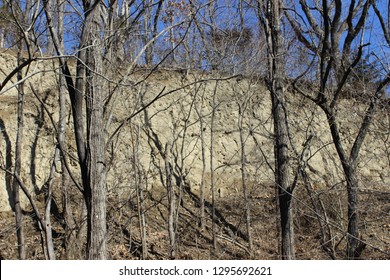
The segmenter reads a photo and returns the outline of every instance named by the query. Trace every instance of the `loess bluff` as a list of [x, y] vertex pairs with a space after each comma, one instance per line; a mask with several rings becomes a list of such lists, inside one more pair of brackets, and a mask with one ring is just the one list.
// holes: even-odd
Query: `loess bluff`
[[[164, 155], [169, 149], [169, 160], [180, 178], [194, 193], [198, 193], [203, 179], [207, 199], [211, 196], [211, 161], [213, 166], [215, 189], [219, 197], [242, 195], [242, 162], [245, 157], [246, 182], [251, 197], [270, 196], [269, 188], [273, 186], [274, 178], [273, 128], [270, 96], [261, 79], [245, 77], [229, 77], [219, 73], [184, 72], [159, 69], [150, 74], [146, 69], [140, 69], [132, 74], [115, 93], [106, 110], [106, 139], [113, 140], [107, 145], [106, 164], [108, 171], [107, 189], [109, 197], [127, 197], [140, 182], [147, 191], [163, 193]], [[35, 198], [48, 180], [56, 146], [56, 127], [58, 119], [58, 66], [47, 60], [33, 63], [26, 75], [31, 75], [25, 84], [24, 129], [22, 159], [22, 180]], [[298, 170], [298, 160], [301, 156], [307, 164], [306, 171], [315, 190], [342, 189], [345, 185], [341, 165], [333, 145], [325, 116], [314, 104], [297, 94], [290, 93], [287, 97], [287, 109], [289, 113], [291, 182]], [[382, 190], [390, 185], [390, 171], [389, 112], [387, 108], [380, 108], [362, 148], [357, 165], [361, 189]], [[7, 83], [0, 95], [0, 164], [3, 169], [13, 170], [17, 123], [17, 94], [15, 77]], [[343, 99], [338, 106], [338, 118], [344, 142], [350, 150], [367, 106], [360, 101]], [[78, 168], [70, 106], [68, 101], [69, 114], [66, 130], [68, 159], [74, 179], [79, 180], [80, 176]], [[1, 169], [0, 174], [0, 211], [10, 211], [12, 202], [11, 189], [12, 177]], [[16, 56], [5, 52], [0, 55], [0, 82], [16, 67]], [[162, 96], [140, 113], [128, 120], [130, 116], [154, 99], [160, 92]], [[304, 144], [309, 137], [313, 137], [303, 155]], [[21, 195], [24, 207], [30, 207], [25, 196]], [[55, 184], [60, 184], [60, 175], [57, 171]]]

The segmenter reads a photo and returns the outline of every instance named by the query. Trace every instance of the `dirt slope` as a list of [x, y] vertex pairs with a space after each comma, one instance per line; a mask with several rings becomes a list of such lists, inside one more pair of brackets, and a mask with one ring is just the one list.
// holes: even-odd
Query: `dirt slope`
[[[125, 87], [116, 93], [112, 106], [107, 108], [110, 124], [107, 130], [108, 138], [126, 118], [152, 99], [164, 89], [164, 97], [156, 101], [145, 111], [125, 124], [108, 149], [107, 156], [109, 163], [108, 185], [110, 206], [109, 211], [113, 258], [127, 258], [134, 257], [138, 249], [128, 227], [137, 225], [133, 221], [125, 222], [124, 216], [133, 214], [130, 205], [134, 199], [136, 166], [141, 171], [145, 192], [149, 195], [148, 204], [151, 208], [147, 216], [156, 222], [150, 225], [151, 241], [155, 251], [165, 251], [157, 240], [167, 238], [164, 226], [165, 204], [166, 194], [160, 179], [165, 164], [160, 152], [167, 147], [173, 152], [171, 160], [188, 189], [183, 196], [183, 201], [189, 205], [184, 206], [181, 231], [185, 233], [181, 238], [182, 258], [186, 258], [186, 249], [191, 248], [190, 258], [212, 258], [206, 245], [210, 237], [207, 233], [197, 232], [195, 218], [184, 218], [192, 215], [196, 217], [197, 203], [189, 193], [198, 196], [202, 178], [202, 144], [204, 148], [206, 199], [210, 200], [210, 154], [212, 145], [217, 203], [227, 221], [220, 224], [221, 236], [225, 236], [226, 225], [231, 224], [244, 232], [243, 207], [241, 180], [241, 154], [240, 127], [245, 146], [247, 179], [253, 210], [257, 252], [259, 258], [277, 258], [277, 251], [275, 247], [276, 225], [273, 180], [273, 152], [271, 106], [269, 95], [261, 81], [242, 77], [230, 77], [209, 73], [183, 73], [171, 70], [159, 70], [151, 75], [147, 80], [134, 87]], [[291, 150], [291, 161], [294, 167], [309, 134], [315, 135], [309, 149], [304, 157], [308, 162], [307, 170], [312, 184], [312, 192], [328, 201], [327, 209], [334, 212], [333, 221], [341, 228], [345, 227], [343, 214], [345, 202], [344, 180], [338, 158], [333, 147], [325, 117], [314, 105], [297, 95], [291, 94], [288, 99], [288, 108], [290, 115], [291, 142], [295, 150]], [[33, 191], [41, 188], [47, 180], [56, 142], [55, 131], [48, 114], [56, 121], [58, 116], [55, 66], [49, 61], [41, 61], [33, 64], [27, 75], [33, 75], [26, 85], [25, 125], [23, 151], [23, 178], [37, 202], [43, 199]], [[390, 154], [388, 113], [384, 108], [378, 115], [362, 150], [358, 165], [362, 191], [364, 226], [368, 228], [365, 237], [375, 246], [389, 251], [390, 238], [388, 234], [389, 218]], [[310, 235], [310, 229], [316, 227], [314, 215], [311, 211], [310, 198], [301, 185], [297, 195], [297, 224], [298, 232], [297, 251], [304, 258], [325, 258], [318, 246], [318, 237]], [[16, 88], [0, 93], [0, 117], [1, 133], [0, 144], [1, 166], [12, 168], [16, 128]], [[351, 146], [366, 105], [349, 100], [344, 100], [340, 103], [339, 116], [343, 139]], [[15, 242], [8, 229], [12, 226], [12, 215], [5, 212], [10, 211], [10, 177], [0, 171], [0, 211], [4, 212], [2, 220], [8, 220], [7, 229], [1, 232], [1, 241], [10, 244]], [[218, 258], [246, 258], [245, 250], [238, 250], [231, 237], [226, 240], [221, 237], [221, 242], [226, 248]], [[3, 52], [0, 56], [0, 82], [16, 64], [15, 57]], [[76, 152], [74, 148], [71, 117], [67, 129], [70, 159], [74, 174], [78, 179]], [[139, 70], [126, 83], [133, 84], [145, 77], [145, 70]], [[61, 193], [58, 186], [55, 195], [61, 208]], [[386, 255], [375, 255], [373, 249], [371, 258], [381, 258]], [[120, 253], [122, 244], [128, 244], [124, 252]], [[29, 205], [24, 198], [24, 206], [29, 212]], [[33, 94], [32, 88], [38, 93], [40, 101]], [[380, 215], [381, 220], [374, 222], [376, 215]], [[241, 237], [237, 242], [245, 243], [245, 238]], [[120, 205], [129, 209], [118, 211]], [[297, 170], [291, 169], [291, 179]], [[60, 173], [55, 184], [60, 185]], [[15, 257], [10, 253], [7, 257]]]

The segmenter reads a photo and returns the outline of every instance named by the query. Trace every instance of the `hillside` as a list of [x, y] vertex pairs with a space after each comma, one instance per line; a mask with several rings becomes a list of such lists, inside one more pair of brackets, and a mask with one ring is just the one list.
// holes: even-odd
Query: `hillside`
[[[145, 216], [147, 227], [148, 259], [167, 259], [168, 245], [167, 217], [168, 213], [167, 182], [167, 161], [177, 197], [178, 224], [177, 259], [278, 259], [277, 214], [274, 180], [273, 130], [270, 96], [261, 80], [251, 77], [226, 76], [218, 73], [182, 72], [173, 70], [159, 69], [149, 75], [148, 69], [138, 69], [124, 84], [106, 111], [107, 138], [113, 139], [106, 151], [108, 174], [108, 240], [110, 256], [114, 259], [138, 259], [142, 253], [139, 215], [141, 203]], [[291, 91], [287, 98], [291, 145], [291, 182], [297, 174], [300, 155], [307, 164], [308, 185], [299, 175], [295, 198], [295, 218], [297, 259], [326, 259], [330, 257], [321, 247], [321, 229], [330, 240], [337, 258], [344, 258], [346, 225], [346, 189], [341, 166], [332, 142], [326, 118], [314, 104]], [[44, 211], [44, 192], [39, 192], [48, 180], [56, 146], [56, 123], [58, 116], [56, 70], [58, 66], [46, 60], [31, 64], [30, 73], [35, 73], [26, 85], [24, 123], [22, 179], [40, 210]], [[365, 259], [388, 259], [390, 252], [390, 171], [389, 112], [387, 108], [381, 108], [376, 116], [359, 158], [361, 237], [367, 245], [361, 257]], [[63, 211], [63, 189], [58, 167], [54, 185], [55, 210], [52, 217], [57, 258], [83, 258], [83, 233], [84, 235], [82, 196], [70, 179], [66, 183], [69, 191], [67, 199], [72, 212], [73, 228], [65, 230]], [[16, 130], [17, 91], [13, 88], [0, 94], [0, 123], [2, 136], [0, 140], [1, 167], [12, 170]], [[1, 257], [7, 259], [17, 258], [17, 253], [13, 214], [11, 210], [11, 177], [1, 170], [0, 206], [1, 216], [0, 245]], [[351, 147], [366, 107], [363, 103], [348, 98], [340, 102], [338, 111], [343, 140]], [[36, 225], [30, 203], [22, 194], [28, 242], [28, 258], [42, 259], [39, 230]], [[245, 173], [249, 203], [252, 215], [253, 255], [249, 256], [246, 248], [248, 237], [245, 226], [245, 202], [242, 185], [242, 169]], [[80, 181], [71, 117], [69, 117], [67, 127], [68, 159], [74, 179]], [[16, 58], [4, 52], [0, 57], [0, 82], [16, 64]], [[218, 250], [212, 250], [211, 190], [214, 185]], [[198, 228], [201, 183], [205, 186], [206, 219], [205, 228]], [[158, 95], [162, 95], [146, 109], [127, 121], [129, 117]], [[326, 221], [324, 228], [319, 227], [319, 220]], [[74, 248], [65, 254], [64, 246]], [[71, 244], [63, 244], [66, 235]], [[245, 167], [242, 155], [243, 147], [245, 152]]]

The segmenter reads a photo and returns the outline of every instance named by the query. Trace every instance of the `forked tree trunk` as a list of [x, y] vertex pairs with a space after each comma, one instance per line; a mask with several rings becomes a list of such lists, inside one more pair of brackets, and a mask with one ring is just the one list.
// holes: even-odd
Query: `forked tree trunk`
[[[107, 250], [106, 241], [107, 237], [106, 218], [106, 179], [105, 156], [105, 134], [103, 122], [104, 118], [104, 88], [102, 52], [103, 41], [101, 37], [102, 36], [103, 24], [100, 12], [100, 1], [83, 1], [85, 13], [84, 23], [81, 38], [79, 58], [77, 66], [77, 74], [75, 88], [71, 81], [67, 80], [72, 107], [76, 143], [83, 184], [83, 194], [87, 210], [87, 238], [86, 255], [87, 259], [107, 259]], [[86, 112], [86, 143], [84, 139], [84, 130], [82, 106], [82, 92], [85, 92]]]
[[[351, 157], [348, 157], [344, 149], [335, 116], [334, 112], [324, 105], [320, 105], [326, 114], [333, 141], [337, 152], [340, 159], [347, 185], [347, 189], [348, 205], [347, 209], [348, 213], [348, 225], [347, 248], [347, 259], [353, 259], [358, 257], [358, 247], [360, 244], [359, 240], [358, 215], [358, 188], [359, 182], [357, 178], [356, 170], [354, 162], [355, 162], [359, 151], [355, 154], [351, 151]], [[363, 141], [364, 137], [360, 140]], [[360, 131], [362, 131], [361, 127]]]

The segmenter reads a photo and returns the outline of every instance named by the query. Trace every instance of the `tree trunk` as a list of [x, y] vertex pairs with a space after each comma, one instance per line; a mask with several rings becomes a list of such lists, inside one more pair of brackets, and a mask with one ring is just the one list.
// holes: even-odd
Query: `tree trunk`
[[359, 257], [359, 252], [358, 247], [360, 244], [359, 239], [359, 235], [358, 220], [359, 222], [358, 213], [358, 183], [357, 176], [356, 172], [354, 168], [350, 168], [350, 170], [345, 173], [347, 180], [348, 209], [348, 228], [347, 251], [347, 255], [348, 259], [353, 259]]
[[243, 124], [244, 112], [246, 105], [247, 99], [242, 104], [238, 104], [239, 108], [239, 112], [238, 123], [240, 137], [241, 153], [241, 176], [243, 192], [245, 204], [246, 226], [248, 238], [248, 248], [251, 255], [253, 254], [253, 243], [252, 239], [251, 220], [250, 201], [249, 203], [248, 192], [247, 180], [246, 167], [246, 158], [245, 143], [244, 134], [243, 136], [244, 131]]
[[276, 186], [278, 190], [279, 201], [281, 240], [281, 251], [282, 259], [295, 259], [294, 246], [294, 231], [293, 224], [292, 201], [292, 191], [289, 185], [288, 143], [288, 139], [285, 110], [283, 107], [284, 96], [283, 98], [283, 90], [277, 81], [275, 84], [275, 90], [272, 95], [274, 126], [274, 145], [276, 165], [275, 168], [276, 172], [275, 174]]
[[199, 227], [204, 230], [205, 224], [205, 184], [206, 162], [206, 157], [205, 153], [206, 147], [204, 131], [204, 127], [203, 110], [204, 94], [203, 92], [201, 99], [200, 108], [197, 107], [197, 103], [195, 103], [195, 108], [197, 115], [199, 119], [200, 130], [201, 152], [202, 166], [200, 187], [200, 201], [199, 212], [200, 210], [199, 217]]
[[216, 101], [216, 97], [218, 81], [217, 80], [214, 89], [212, 100], [212, 111], [211, 115], [210, 132], [210, 172], [212, 203], [212, 233], [213, 249], [216, 250], [217, 248], [216, 227], [216, 221], [215, 190], [214, 157], [214, 133], [215, 117], [217, 106]]
[[[19, 70], [17, 75], [18, 83], [19, 81], [18, 90], [18, 95], [17, 118], [17, 132], [15, 150], [15, 162], [14, 173], [17, 177], [21, 178], [21, 169], [22, 155], [21, 155], [23, 140], [24, 120], [23, 116], [24, 94], [24, 84], [25, 83], [21, 82], [22, 78], [22, 70]], [[22, 210], [20, 202], [19, 188], [19, 182], [14, 178], [12, 186], [13, 192], [13, 196], [15, 216], [18, 247], [18, 253], [19, 259], [26, 259], [26, 250], [24, 234], [23, 225], [23, 217]], [[17, 58], [18, 64], [20, 65], [23, 59], [22, 50], [22, 43], [19, 43]]]
[[[100, 1], [92, 1], [92, 3], [85, 1], [85, 16], [83, 32], [82, 36], [83, 40], [82, 44], [88, 46], [86, 53], [86, 58], [85, 63], [87, 67], [85, 89], [86, 108], [87, 138], [86, 149], [81, 152], [80, 163], [83, 180], [84, 193], [83, 193], [87, 209], [87, 259], [107, 259], [107, 250], [106, 241], [107, 237], [106, 212], [106, 179], [105, 156], [105, 135], [103, 122], [104, 116], [103, 110], [104, 104], [104, 81], [101, 75], [103, 71], [102, 48], [103, 40], [101, 39], [102, 21], [100, 15]], [[83, 150], [83, 141], [77, 145]], [[83, 116], [76, 115], [77, 120]], [[76, 131], [80, 134], [84, 132], [83, 131]]]
[[167, 143], [165, 147], [165, 159], [166, 179], [166, 183], [168, 198], [169, 209], [168, 224], [168, 231], [170, 244], [169, 245], [169, 255], [170, 259], [176, 259], [176, 233], [175, 222], [176, 196], [172, 180], [172, 172], [170, 162], [171, 153], [172, 147], [172, 143]]
[[47, 182], [47, 192], [45, 196], [45, 206], [44, 225], [43, 225], [45, 233], [45, 242], [47, 253], [47, 258], [50, 260], [55, 260], [56, 258], [54, 249], [52, 233], [51, 214], [51, 208], [53, 188], [53, 183], [56, 170], [56, 162], [60, 160], [60, 152], [57, 146], [55, 149], [53, 161], [50, 170], [49, 178]]
[[137, 201], [137, 205], [139, 225], [140, 234], [142, 247], [142, 259], [145, 260], [148, 258], [147, 229], [147, 225], [145, 211], [144, 202], [145, 204], [144, 194], [142, 170], [142, 165], [139, 156], [140, 150], [139, 152], [140, 142], [140, 130], [141, 125], [136, 123], [135, 134], [135, 141], [133, 141], [133, 151], [134, 173], [134, 180], [136, 187]]
[[[67, 153], [66, 144], [66, 124], [67, 118], [66, 95], [66, 82], [63, 75], [60, 73], [58, 78], [59, 98], [59, 109], [58, 132], [58, 144], [60, 148], [61, 156], [61, 183], [62, 205], [62, 211], [65, 227], [65, 234], [64, 238], [66, 259], [74, 259], [74, 247], [76, 242], [74, 230], [75, 224], [71, 208], [69, 197], [70, 191], [68, 187], [69, 181], [69, 174], [66, 165], [66, 159], [65, 154]], [[59, 46], [61, 53], [65, 53], [64, 40], [64, 13], [66, 9], [66, 3], [61, 0], [57, 0], [58, 14], [58, 21], [57, 25], [59, 42]], [[65, 67], [61, 64], [61, 68]]]
[[274, 1], [268, 0], [262, 5], [259, 4], [260, 14], [260, 19], [264, 27], [267, 39], [268, 72], [267, 85], [271, 95], [272, 103], [272, 112], [274, 123], [274, 143], [275, 165], [275, 179], [278, 197], [279, 212], [280, 212], [281, 255], [282, 259], [295, 259], [294, 244], [294, 235], [292, 205], [292, 190], [289, 184], [289, 162], [288, 164], [289, 152], [288, 148], [289, 144], [287, 121], [287, 113], [285, 101], [284, 70], [284, 59], [282, 47], [281, 14], [282, 5], [281, 1]]
[[[103, 120], [103, 104], [101, 87], [102, 85], [102, 79], [96, 74], [90, 74], [92, 75], [88, 85], [87, 95], [86, 95], [88, 111], [87, 116], [91, 119], [87, 131], [88, 136], [87, 149], [89, 153], [88, 164], [89, 185], [85, 185], [86, 200], [88, 212], [87, 216], [88, 222], [87, 245], [87, 253], [89, 259], [106, 259], [106, 188], [105, 163], [105, 150], [104, 152], [105, 143], [103, 138], [104, 128], [102, 124]], [[99, 73], [102, 69], [102, 62], [100, 53], [93, 49], [88, 50], [89, 56], [86, 64]]]
[[322, 109], [326, 114], [333, 141], [337, 152], [340, 159], [347, 185], [348, 207], [348, 226], [347, 249], [347, 255], [348, 259], [354, 259], [357, 255], [358, 247], [360, 243], [358, 239], [359, 238], [358, 217], [358, 211], [357, 207], [358, 203], [358, 181], [356, 171], [354, 164], [355, 160], [353, 160], [358, 156], [353, 154], [354, 159], [349, 158], [348, 157], [343, 147], [339, 130], [336, 120], [335, 116], [335, 112], [330, 109], [324, 105], [322, 105]]

